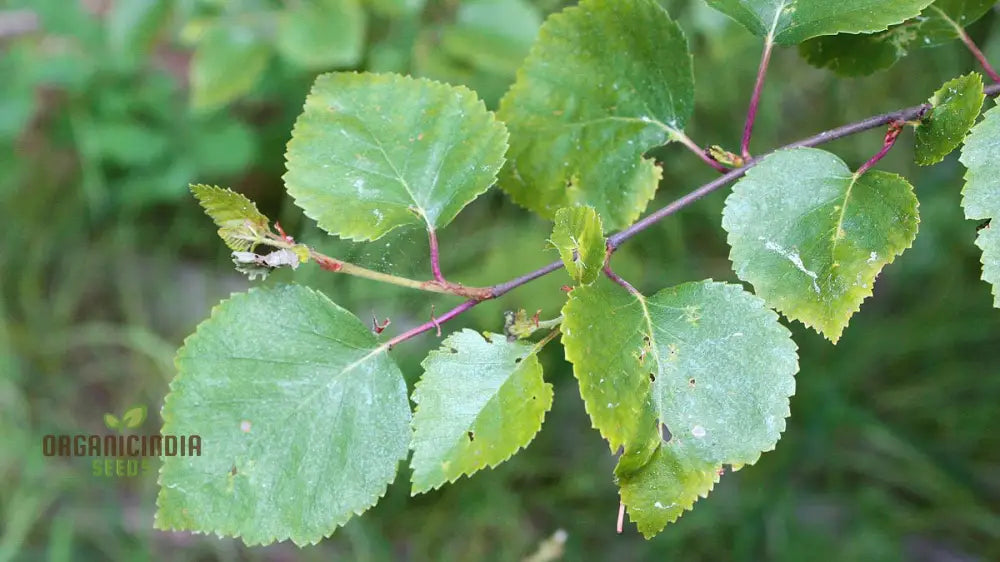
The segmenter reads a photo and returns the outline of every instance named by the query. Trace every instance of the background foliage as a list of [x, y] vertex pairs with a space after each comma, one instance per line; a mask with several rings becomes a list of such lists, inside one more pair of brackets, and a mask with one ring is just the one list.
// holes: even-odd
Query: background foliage
[[[26, 15], [31, 32], [0, 38], [0, 471], [0, 559], [329, 560], [518, 559], [559, 529], [567, 530], [566, 559], [769, 559], [984, 560], [1000, 558], [1000, 437], [990, 426], [1000, 415], [1000, 318], [980, 269], [974, 221], [964, 221], [959, 203], [962, 171], [954, 154], [934, 168], [913, 165], [908, 135], [880, 167], [909, 177], [921, 201], [922, 223], [913, 249], [884, 271], [874, 293], [836, 348], [815, 333], [791, 324], [802, 367], [782, 444], [752, 467], [723, 479], [709, 499], [649, 543], [632, 530], [614, 535], [617, 500], [607, 448], [590, 426], [568, 365], [548, 348], [538, 357], [556, 394], [547, 422], [527, 450], [497, 468], [411, 500], [405, 469], [379, 505], [318, 546], [299, 551], [287, 544], [248, 550], [235, 540], [152, 531], [156, 471], [130, 480], [93, 477], [85, 460], [42, 458], [38, 441], [43, 433], [103, 433], [103, 414], [147, 403], [150, 413], [143, 430], [155, 431], [176, 347], [219, 299], [247, 287], [186, 187], [190, 181], [231, 185], [259, 202], [262, 211], [319, 248], [375, 269], [425, 275], [424, 231], [404, 228], [371, 245], [338, 242], [310, 229], [282, 193], [283, 148], [314, 74], [337, 67], [400, 71], [470, 86], [494, 109], [546, 13], [563, 6], [559, 0], [330, 0], [285, 2], [262, 0], [5, 0], [0, 13]], [[848, 81], [805, 64], [794, 47], [776, 49], [753, 142], [758, 151], [853, 119], [923, 101], [944, 81], [975, 68], [965, 49], [957, 41], [938, 49], [917, 50], [888, 71]], [[760, 51], [760, 40], [697, 0], [662, 0], [684, 29], [695, 56], [696, 102], [688, 134], [699, 142], [735, 148]], [[544, 247], [551, 225], [526, 213], [496, 190], [474, 203], [440, 234], [448, 277], [473, 285], [487, 285], [544, 264], [556, 256]], [[616, 269], [646, 291], [706, 276], [735, 283], [720, 220], [724, 195], [716, 194], [622, 247]], [[326, 292], [361, 317], [392, 314], [393, 330], [426, 320], [426, 296], [322, 272], [310, 264], [295, 279]], [[505, 309], [553, 307], [553, 294], [569, 279], [561, 272], [473, 310], [448, 328], [499, 329]], [[651, 155], [665, 164], [658, 203], [672, 199], [715, 173], [673, 144]], [[440, 343], [430, 334], [394, 351], [411, 388], [422, 357]], [[827, 147], [855, 167], [882, 143], [879, 131]], [[994, 62], [1000, 60], [1000, 15], [994, 10], [969, 30]], [[437, 297], [439, 310], [455, 299]], [[315, 27], [327, 20], [336, 32]]]

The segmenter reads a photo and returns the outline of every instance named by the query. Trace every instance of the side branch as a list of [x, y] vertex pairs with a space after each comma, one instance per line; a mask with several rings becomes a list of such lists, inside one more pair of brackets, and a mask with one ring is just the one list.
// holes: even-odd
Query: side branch
[[424, 291], [445, 294], [450, 294], [482, 300], [490, 297], [492, 293], [492, 288], [465, 287], [459, 284], [435, 280], [427, 281], [422, 281], [376, 271], [328, 256], [310, 248], [310, 257], [324, 270], [346, 274], [381, 282]]
[[[608, 242], [609, 252], [613, 252], [623, 243], [664, 218], [673, 214], [701, 198], [742, 177], [751, 168], [761, 161], [763, 157], [749, 160], [745, 165], [701, 186], [642, 219], [626, 229], [609, 237]], [[437, 328], [442, 324], [458, 316], [486, 300], [497, 298], [514, 289], [562, 268], [562, 262], [558, 260], [543, 267], [506, 282], [484, 289], [485, 296], [468, 300], [453, 309], [431, 321], [411, 329], [391, 339], [384, 345], [389, 348], [423, 333]], [[898, 121], [910, 121], [918, 118], [931, 107], [928, 103], [874, 116], [863, 120], [826, 131], [805, 139], [784, 146], [777, 150], [818, 146], [831, 141], [880, 127]], [[985, 88], [986, 96], [994, 97], [1000, 94], [1000, 83]]]

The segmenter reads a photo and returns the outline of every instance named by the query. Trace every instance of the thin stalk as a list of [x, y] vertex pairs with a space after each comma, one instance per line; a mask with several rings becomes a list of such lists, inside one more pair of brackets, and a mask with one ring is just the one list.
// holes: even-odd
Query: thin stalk
[[956, 32], [958, 36], [990, 77], [996, 83], [1000, 83], [1000, 75], [990, 64], [983, 53], [960, 24], [949, 17], [947, 13], [937, 6], [931, 6], [930, 8], [938, 13], [936, 14], [950, 24]]
[[891, 149], [894, 145], [905, 123], [904, 121], [893, 121], [889, 126], [884, 139], [883, 145], [879, 152], [861, 166], [855, 173], [855, 178], [860, 177], [880, 161]]
[[633, 295], [637, 296], [641, 296], [638, 290], [628, 282], [613, 272], [609, 265], [605, 265], [603, 271], [608, 278], [624, 288]]
[[1000, 75], [991, 65], [986, 58], [984, 54], [967, 33], [959, 26], [959, 37], [977, 60], [984, 70], [994, 82], [1000, 84]]
[[435, 280], [442, 284], [447, 284], [447, 282], [443, 276], [440, 265], [440, 254], [439, 245], [435, 229], [428, 226], [429, 245], [430, 247], [430, 254], [432, 273]]
[[490, 288], [467, 287], [460, 285], [436, 280], [428, 281], [417, 280], [376, 271], [328, 256], [310, 248], [310, 256], [322, 268], [328, 271], [346, 274], [385, 283], [434, 293], [449, 294], [479, 299], [489, 298]]
[[677, 140], [710, 166], [721, 173], [726, 173], [730, 169], [717, 161], [708, 154], [705, 149], [699, 146], [685, 134], [679, 131], [672, 132], [673, 138]]
[[769, 35], [766, 39], [753, 91], [746, 118], [741, 145], [741, 154], [745, 162], [752, 158], [749, 150], [749, 146], [762, 92], [764, 81], [772, 54], [774, 44], [773, 40]]

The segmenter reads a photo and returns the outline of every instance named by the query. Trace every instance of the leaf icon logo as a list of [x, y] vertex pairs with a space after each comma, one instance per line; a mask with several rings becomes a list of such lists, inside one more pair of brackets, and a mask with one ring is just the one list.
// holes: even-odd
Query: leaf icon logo
[[147, 407], [144, 405], [136, 405], [126, 411], [120, 419], [109, 413], [104, 414], [103, 420], [106, 426], [110, 429], [123, 432], [127, 429], [139, 427], [147, 417]]
[[135, 428], [142, 424], [142, 422], [146, 419], [147, 413], [147, 409], [145, 405], [138, 405], [132, 407], [123, 414], [122, 421], [125, 427], [130, 428]]

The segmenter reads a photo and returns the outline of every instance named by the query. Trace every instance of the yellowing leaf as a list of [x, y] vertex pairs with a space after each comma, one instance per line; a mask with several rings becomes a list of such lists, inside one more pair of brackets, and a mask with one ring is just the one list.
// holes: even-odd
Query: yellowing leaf
[[642, 154], [677, 137], [693, 112], [693, 80], [691, 58], [682, 30], [654, 0], [585, 0], [547, 19], [539, 33], [539, 37], [517, 75], [517, 80], [500, 104], [499, 115], [511, 132], [509, 161], [501, 174], [500, 185], [514, 201], [549, 219], [562, 207], [589, 205], [596, 209], [608, 230], [617, 230], [635, 221], [655, 193], [662, 170]]
[[578, 283], [588, 284], [597, 279], [604, 265], [607, 253], [606, 242], [602, 232], [603, 228], [600, 218], [592, 207], [573, 207], [561, 209], [556, 213], [554, 229], [550, 241], [557, 250], [570, 276]]
[[230, 249], [237, 251], [248, 251], [263, 238], [269, 229], [269, 220], [257, 210], [255, 204], [244, 196], [231, 190], [202, 184], [193, 184], [190, 189], [201, 205], [219, 228], [218, 234]]
[[871, 295], [876, 275], [912, 244], [918, 229], [918, 204], [911, 185], [899, 175], [871, 170], [858, 178], [836, 155], [818, 149], [801, 148], [773, 153], [756, 166], [734, 187], [723, 212], [722, 226], [729, 233], [730, 257], [738, 278], [753, 284], [756, 294], [789, 318], [798, 320], [836, 342], [864, 299]]
[[509, 341], [503, 336], [495, 334], [483, 336], [469, 329], [448, 336], [437, 351], [432, 351], [422, 364], [425, 371], [412, 396], [417, 406], [413, 419], [413, 494], [421, 493], [486, 467], [494, 467], [528, 444], [540, 429], [545, 414], [551, 406], [553, 394], [551, 385], [543, 381], [541, 365], [537, 359], [538, 345], [530, 342]]

